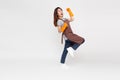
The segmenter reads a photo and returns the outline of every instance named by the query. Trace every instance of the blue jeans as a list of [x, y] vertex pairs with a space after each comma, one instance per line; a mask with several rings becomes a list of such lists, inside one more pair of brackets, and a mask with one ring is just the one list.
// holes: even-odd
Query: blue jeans
[[75, 51], [81, 44], [78, 44], [73, 42], [69, 40], [65, 40], [65, 44], [63, 52], [61, 58], [61, 63], [65, 63], [65, 60], [68, 52], [67, 49], [68, 47], [72, 47]]

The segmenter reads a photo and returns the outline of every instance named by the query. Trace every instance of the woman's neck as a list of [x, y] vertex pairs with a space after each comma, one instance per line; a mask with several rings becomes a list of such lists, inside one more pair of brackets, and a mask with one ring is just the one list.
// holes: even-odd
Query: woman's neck
[[59, 19], [63, 19], [63, 17], [59, 17]]

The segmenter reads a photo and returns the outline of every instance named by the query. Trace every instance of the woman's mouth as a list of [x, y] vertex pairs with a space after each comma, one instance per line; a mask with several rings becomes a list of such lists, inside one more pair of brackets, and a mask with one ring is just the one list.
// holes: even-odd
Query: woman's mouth
[[63, 16], [63, 13], [61, 13], [61, 16]]

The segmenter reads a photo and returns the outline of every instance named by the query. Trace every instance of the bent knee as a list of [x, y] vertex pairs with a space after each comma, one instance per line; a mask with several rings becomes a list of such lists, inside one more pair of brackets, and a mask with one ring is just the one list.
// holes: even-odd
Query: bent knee
[[83, 37], [82, 43], [86, 42], [85, 41], [85, 39]]

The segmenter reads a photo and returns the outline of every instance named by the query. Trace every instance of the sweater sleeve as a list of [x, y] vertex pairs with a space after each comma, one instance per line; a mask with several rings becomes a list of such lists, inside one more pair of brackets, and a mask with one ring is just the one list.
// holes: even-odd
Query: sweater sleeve
[[57, 26], [61, 26], [65, 23], [61, 20], [58, 20], [57, 22]]

